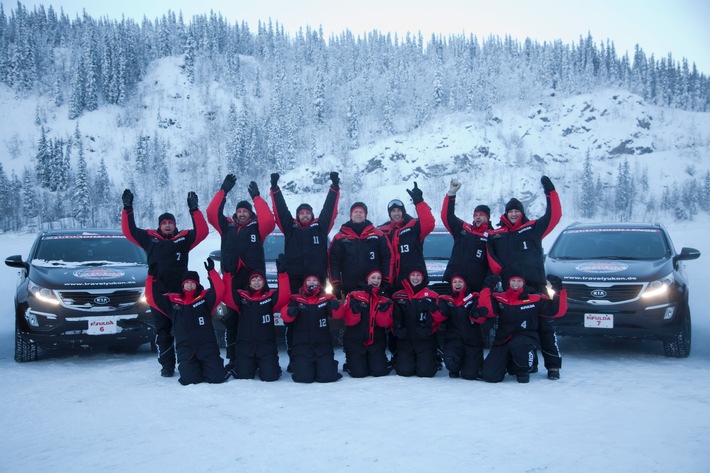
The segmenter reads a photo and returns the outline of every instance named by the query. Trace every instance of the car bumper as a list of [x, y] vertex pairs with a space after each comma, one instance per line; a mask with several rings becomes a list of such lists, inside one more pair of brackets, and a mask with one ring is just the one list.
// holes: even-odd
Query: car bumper
[[575, 336], [597, 336], [633, 338], [656, 340], [665, 340], [673, 338], [681, 331], [684, 315], [681, 304], [675, 303], [668, 303], [645, 308], [609, 306], [603, 307], [570, 304], [567, 312], [562, 318], [552, 320], [558, 335]]
[[84, 346], [117, 345], [138, 345], [153, 341], [155, 336], [151, 312], [147, 305], [141, 304], [125, 311], [109, 312], [86, 312], [73, 310], [57, 312], [48, 310], [44, 307], [28, 307], [19, 315], [23, 318], [18, 325], [20, 329], [19, 336], [24, 339], [33, 341], [43, 348], [47, 349]]

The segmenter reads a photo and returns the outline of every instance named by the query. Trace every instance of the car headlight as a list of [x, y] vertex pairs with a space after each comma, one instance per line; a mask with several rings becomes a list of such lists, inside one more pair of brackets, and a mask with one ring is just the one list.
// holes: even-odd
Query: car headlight
[[45, 288], [36, 284], [29, 280], [28, 285], [28, 289], [31, 295], [32, 295], [41, 301], [55, 305], [61, 304], [59, 300], [51, 289]]
[[668, 274], [668, 275], [661, 279], [651, 282], [642, 294], [642, 298], [648, 298], [657, 297], [666, 293], [671, 285], [673, 285], [675, 279], [673, 273]]

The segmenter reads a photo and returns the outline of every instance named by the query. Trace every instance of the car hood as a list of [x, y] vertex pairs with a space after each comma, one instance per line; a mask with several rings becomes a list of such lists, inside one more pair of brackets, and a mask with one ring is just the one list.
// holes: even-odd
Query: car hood
[[650, 281], [660, 279], [673, 271], [672, 262], [670, 258], [652, 261], [624, 260], [604, 260], [600, 259], [582, 260], [561, 260], [548, 257], [545, 264], [547, 273], [561, 277], [566, 282], [585, 281], [608, 282], [619, 282]]
[[144, 287], [147, 274], [147, 266], [143, 265], [108, 266], [64, 266], [52, 267], [32, 264], [29, 276], [34, 283], [49, 289], [62, 289], [88, 287]]

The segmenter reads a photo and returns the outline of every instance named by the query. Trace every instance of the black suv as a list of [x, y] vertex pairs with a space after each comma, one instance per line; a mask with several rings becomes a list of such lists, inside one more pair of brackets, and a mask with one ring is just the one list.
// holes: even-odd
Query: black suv
[[145, 252], [127, 240], [119, 230], [65, 230], [41, 232], [37, 237], [25, 262], [20, 255], [9, 256], [5, 261], [6, 265], [20, 269], [15, 298], [15, 359], [18, 363], [37, 360], [38, 346], [46, 349], [101, 345], [134, 348], [154, 340], [150, 309], [144, 297], [144, 290], [147, 268]]
[[569, 225], [557, 238], [546, 259], [546, 272], [562, 278], [568, 293], [568, 310], [565, 316], [554, 321], [560, 335], [625, 337], [658, 340], [663, 342], [665, 355], [671, 357], [688, 357], [691, 347], [691, 320], [688, 281], [683, 261], [699, 258], [701, 252], [692, 248], [683, 248], [678, 254], [665, 228], [661, 224], [590, 223]]

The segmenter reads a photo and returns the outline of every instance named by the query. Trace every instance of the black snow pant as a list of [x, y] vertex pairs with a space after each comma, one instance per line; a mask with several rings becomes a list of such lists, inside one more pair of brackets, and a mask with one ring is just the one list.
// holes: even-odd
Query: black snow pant
[[274, 340], [273, 342], [237, 342], [235, 356], [232, 360], [233, 372], [235, 379], [253, 379], [258, 371], [260, 381], [275, 381], [279, 379], [281, 375], [281, 369], [279, 363], [277, 344]]
[[538, 346], [536, 337], [530, 335], [520, 334], [516, 334], [507, 343], [500, 345], [494, 345], [490, 350], [483, 363], [481, 374], [481, 378], [485, 381], [495, 383], [503, 381], [507, 372], [514, 375], [529, 373], [531, 369], [535, 350]]
[[398, 339], [397, 344], [397, 354], [394, 366], [395, 370], [398, 375], [407, 377], [415, 375], [419, 377], [433, 377], [438, 370], [437, 355], [437, 347], [438, 345], [436, 336], [433, 335], [425, 340], [410, 341], [409, 339]]
[[379, 377], [389, 374], [391, 370], [388, 365], [388, 361], [385, 352], [386, 344], [386, 340], [377, 341], [366, 347], [363, 340], [351, 340], [344, 338], [344, 349], [346, 357], [347, 370], [351, 377], [356, 378], [361, 378], [369, 376]]
[[155, 341], [158, 351], [158, 361], [163, 368], [174, 370], [176, 363], [176, 357], [173, 332], [173, 325], [171, 319], [156, 310], [152, 310], [154, 324], [156, 335]]
[[477, 341], [466, 341], [460, 337], [456, 338], [449, 337], [444, 340], [444, 345], [443, 356], [446, 367], [450, 372], [459, 372], [462, 379], [473, 380], [479, 378], [481, 369], [483, 362], [483, 343], [482, 338]]
[[292, 377], [293, 381], [301, 383], [308, 383], [317, 382], [324, 383], [333, 382], [342, 378], [342, 374], [338, 372], [338, 363], [334, 357], [334, 351], [332, 343], [297, 344], [293, 346], [291, 357]]
[[[556, 331], [551, 319], [540, 317], [538, 325], [538, 333], [540, 341], [540, 348], [544, 361], [545, 368], [549, 370], [552, 369], [560, 369], [562, 361], [558, 343]], [[533, 367], [537, 367], [537, 353], [533, 363]]]
[[179, 382], [183, 385], [196, 384], [203, 382], [214, 383], [221, 383], [225, 381], [226, 377], [226, 371], [224, 367], [224, 362], [220, 355], [219, 348], [215, 340], [214, 342], [206, 342], [190, 343], [189, 341], [179, 342], [177, 346], [178, 369], [180, 374]]

